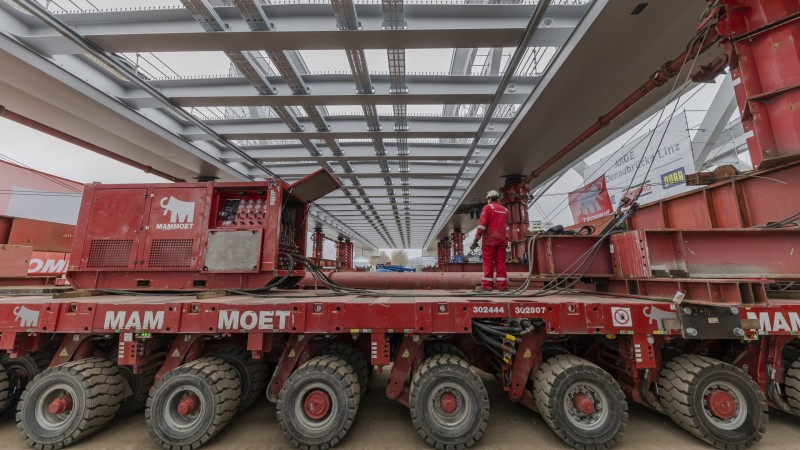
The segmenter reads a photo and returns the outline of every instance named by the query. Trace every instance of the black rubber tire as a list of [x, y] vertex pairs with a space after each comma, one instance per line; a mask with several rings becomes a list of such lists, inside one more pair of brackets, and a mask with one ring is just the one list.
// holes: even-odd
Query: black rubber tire
[[[164, 449], [171, 450], [194, 449], [206, 443], [228, 424], [236, 412], [240, 401], [240, 385], [237, 372], [232, 366], [217, 358], [205, 357], [183, 365], [165, 374], [153, 388], [147, 402], [145, 412], [145, 424], [153, 440]], [[192, 424], [181, 424], [180, 431], [170, 427], [170, 417], [174, 417], [176, 404], [167, 404], [172, 400], [180, 400], [180, 394], [189, 390], [196, 394], [200, 401], [202, 415]]]
[[[768, 408], [765, 397], [755, 382], [738, 368], [704, 356], [696, 355], [684, 355], [675, 358], [664, 366], [658, 381], [658, 392], [661, 403], [669, 417], [680, 426], [693, 435], [717, 448], [728, 450], [738, 450], [748, 448], [759, 442], [765, 433], [768, 421]], [[738, 399], [747, 405], [740, 426], [731, 430], [725, 430], [714, 424], [705, 411], [703, 395], [712, 383], [724, 383], [737, 389], [742, 396]]]
[[30, 381], [47, 369], [54, 355], [54, 350], [43, 350], [12, 358], [5, 354], [0, 362], [3, 366], [4, 371], [8, 374], [9, 390], [8, 401], [7, 407], [3, 411], [2, 416], [14, 417], [16, 413], [16, 406], [22, 393]]
[[452, 355], [460, 358], [466, 360], [465, 354], [453, 343], [445, 341], [433, 340], [425, 342], [425, 357], [428, 358], [439, 355]]
[[10, 405], [9, 398], [10, 386], [8, 374], [4, 371], [0, 369], [0, 411], [5, 410]]
[[[17, 427], [25, 444], [38, 450], [50, 450], [63, 448], [94, 433], [114, 418], [123, 400], [123, 384], [122, 376], [115, 365], [106, 359], [93, 357], [74, 361], [45, 370], [31, 381], [21, 395], [17, 408]], [[37, 418], [37, 407], [49, 405], [48, 398], [71, 389], [72, 405], [71, 413], [60, 423], [46, 427]], [[62, 417], [39, 410], [38, 415], [43, 420], [58, 420]]]
[[214, 352], [212, 356], [220, 359], [234, 367], [239, 375], [241, 394], [241, 398], [238, 409], [239, 412], [243, 412], [251, 406], [259, 399], [263, 399], [265, 394], [267, 385], [271, 375], [268, 362], [264, 358], [257, 360], [253, 359], [251, 352], [242, 347], [231, 346], [222, 348]]
[[797, 349], [788, 347], [783, 351], [784, 365], [786, 371], [784, 388], [787, 402], [793, 415], [800, 416], [800, 353]]
[[332, 355], [340, 356], [348, 362], [354, 370], [359, 382], [360, 389], [360, 393], [363, 397], [369, 382], [371, 371], [371, 367], [366, 357], [354, 344], [345, 342], [335, 342], [322, 349], [318, 354], [319, 356]]
[[[344, 358], [335, 355], [315, 356], [295, 370], [285, 383], [280, 392], [276, 403], [277, 419], [281, 429], [295, 447], [306, 450], [315, 450], [326, 449], [336, 446], [347, 434], [353, 423], [360, 400], [358, 379], [352, 367]], [[308, 394], [315, 391], [322, 391], [327, 394], [330, 405], [328, 413], [322, 418], [315, 420], [306, 414], [303, 405]], [[303, 420], [316, 428], [304, 426]]]
[[154, 363], [149, 365], [142, 371], [138, 374], [134, 374], [132, 368], [128, 366], [118, 366], [123, 379], [128, 383], [132, 391], [132, 395], [124, 399], [117, 414], [118, 417], [125, 417], [133, 415], [141, 411], [145, 408], [150, 391], [154, 384], [156, 376], [160, 368], [161, 363]]
[[[580, 357], [561, 354], [548, 359], [539, 367], [534, 382], [534, 396], [540, 414], [551, 429], [570, 446], [580, 450], [602, 450], [610, 448], [619, 442], [626, 428], [628, 417], [628, 407], [624, 394], [616, 380], [602, 368]], [[567, 404], [567, 400], [573, 392], [580, 392], [594, 400], [595, 412], [588, 414], [582, 414]], [[587, 424], [579, 424], [584, 420]]]
[[[419, 434], [427, 444], [438, 449], [456, 450], [472, 447], [482, 436], [486, 429], [490, 414], [490, 407], [488, 394], [481, 379], [464, 359], [451, 354], [439, 354], [423, 361], [411, 380], [409, 404], [412, 421]], [[447, 412], [437, 407], [437, 397], [445, 389], [456, 401], [456, 409], [452, 412]], [[450, 423], [444, 421], [451, 417], [456, 420]]]

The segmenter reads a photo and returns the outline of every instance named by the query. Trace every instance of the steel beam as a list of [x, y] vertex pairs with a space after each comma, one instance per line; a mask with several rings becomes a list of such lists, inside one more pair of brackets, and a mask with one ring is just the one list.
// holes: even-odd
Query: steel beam
[[[383, 15], [380, 5], [355, 5], [363, 29], [356, 33], [336, 33], [329, 5], [269, 5], [264, 9], [276, 27], [275, 31], [251, 32], [248, 23], [234, 6], [213, 8], [216, 14], [231, 30], [220, 36], [205, 35], [184, 9], [162, 9], [100, 13], [59, 14], [59, 18], [83, 35], [110, 52], [240, 51], [253, 50], [351, 49], [509, 47], [515, 46], [532, 11], [532, 5], [470, 5], [467, 9], [460, 5], [405, 5], [404, 12], [409, 28], [405, 30], [383, 30]], [[588, 5], [562, 5], [552, 11], [553, 24], [537, 33], [536, 46], [560, 46], [577, 24]], [[79, 54], [80, 50], [45, 28], [32, 25], [29, 35], [18, 36], [34, 48], [46, 54]]]

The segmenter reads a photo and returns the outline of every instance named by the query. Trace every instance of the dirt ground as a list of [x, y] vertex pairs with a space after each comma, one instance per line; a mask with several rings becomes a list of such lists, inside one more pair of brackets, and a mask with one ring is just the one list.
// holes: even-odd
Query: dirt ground
[[[429, 449], [413, 429], [408, 409], [387, 399], [383, 392], [388, 376], [384, 374], [373, 377], [370, 388], [361, 404], [356, 420], [349, 434], [337, 449]], [[511, 449], [526, 448], [549, 449], [570, 449], [547, 426], [539, 415], [507, 399], [494, 379], [486, 377], [485, 382], [490, 395], [491, 415], [487, 431], [475, 449]], [[234, 420], [203, 449], [280, 449], [291, 448], [276, 422], [274, 405], [263, 400]], [[692, 437], [664, 416], [634, 405], [630, 411], [630, 417], [625, 435], [616, 449], [623, 450], [688, 449], [707, 449], [712, 448]], [[145, 429], [143, 415], [113, 421], [107, 428], [69, 448], [87, 450], [113, 449], [118, 450], [158, 450]], [[800, 419], [773, 412], [765, 438], [754, 449], [776, 449], [794, 450], [800, 447]], [[0, 449], [25, 449], [12, 419], [5, 419], [0, 425]]]

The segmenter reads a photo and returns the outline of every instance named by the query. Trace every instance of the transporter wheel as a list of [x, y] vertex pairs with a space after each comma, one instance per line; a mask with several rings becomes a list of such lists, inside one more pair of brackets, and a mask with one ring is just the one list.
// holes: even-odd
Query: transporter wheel
[[147, 401], [145, 412], [145, 424], [155, 442], [165, 449], [172, 450], [179, 450], [198, 447], [204, 444], [225, 427], [237, 411], [240, 399], [240, 384], [237, 372], [232, 366], [217, 358], [207, 357], [188, 363], [169, 372], [158, 381]]
[[115, 416], [123, 400], [123, 384], [122, 376], [116, 366], [103, 358], [89, 358], [71, 362], [45, 370], [31, 381], [21, 395], [17, 408], [17, 427], [25, 443], [31, 447], [41, 450], [60, 449], [88, 436], [98, 430]]
[[16, 406], [23, 391], [31, 380], [36, 376], [43, 372], [49, 365], [54, 355], [53, 351], [41, 351], [30, 353], [14, 358], [4, 355], [0, 363], [7, 374], [9, 386], [8, 391], [8, 401], [7, 405], [3, 410], [3, 416], [13, 417], [16, 412]]
[[329, 355], [334, 355], [339, 356], [346, 360], [353, 369], [358, 379], [360, 388], [360, 394], [363, 396], [367, 388], [371, 373], [371, 366], [363, 353], [354, 344], [345, 342], [336, 342], [322, 349], [319, 353], [320, 356]]
[[124, 399], [117, 414], [118, 417], [126, 417], [137, 413], [145, 408], [150, 391], [154, 384], [155, 377], [159, 370], [161, 365], [160, 363], [154, 363], [146, 368], [138, 374], [134, 374], [132, 367], [126, 366], [118, 366], [120, 373], [132, 390], [132, 395]]
[[0, 369], [0, 411], [5, 410], [10, 405], [9, 398], [10, 386], [8, 374], [4, 371]]
[[783, 353], [784, 361], [784, 365], [786, 369], [785, 382], [785, 390], [786, 400], [794, 416], [800, 416], [800, 354], [796, 349], [787, 347]]
[[425, 343], [425, 357], [428, 358], [439, 355], [452, 355], [460, 358], [466, 360], [465, 354], [457, 346], [450, 342], [433, 340]]
[[298, 368], [287, 380], [280, 392], [276, 405], [278, 422], [282, 430], [294, 446], [303, 449], [323, 449], [334, 447], [345, 437], [353, 423], [360, 400], [358, 379], [352, 367], [344, 358], [334, 355], [314, 357]]
[[214, 352], [213, 356], [231, 365], [237, 372], [240, 380], [241, 398], [238, 409], [239, 412], [243, 412], [255, 403], [259, 398], [263, 398], [271, 375], [268, 362], [264, 359], [253, 359], [251, 352], [241, 347], [231, 346], [222, 348]]
[[463, 449], [471, 447], [479, 440], [487, 427], [490, 411], [488, 395], [481, 379], [464, 359], [448, 354], [440, 354], [427, 359], [420, 365], [411, 382], [409, 404], [412, 421], [420, 436], [430, 445], [438, 449]]
[[577, 449], [584, 450], [597, 450], [610, 448], [618, 442], [624, 433], [628, 419], [627, 404], [621, 388], [611, 375], [596, 365], [582, 358], [571, 355], [557, 355], [546, 360], [537, 372], [534, 382], [534, 395], [540, 414], [553, 431], [568, 444]]
[[766, 430], [768, 419], [768, 407], [764, 396], [756, 383], [740, 370], [732, 366], [707, 357], [696, 355], [686, 355], [677, 357], [665, 365], [658, 382], [658, 391], [661, 403], [672, 420], [695, 436], [718, 448], [727, 450], [748, 448], [760, 441]]

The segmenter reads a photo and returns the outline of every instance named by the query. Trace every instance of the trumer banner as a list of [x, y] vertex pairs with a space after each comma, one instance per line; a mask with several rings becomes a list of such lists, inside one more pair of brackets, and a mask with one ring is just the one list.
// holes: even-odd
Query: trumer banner
[[613, 205], [606, 187], [605, 177], [601, 176], [590, 183], [574, 191], [570, 192], [568, 196], [570, 209], [576, 224], [588, 222], [598, 218], [612, 214], [614, 210]]

